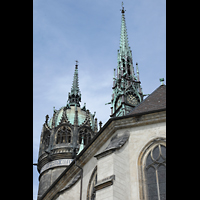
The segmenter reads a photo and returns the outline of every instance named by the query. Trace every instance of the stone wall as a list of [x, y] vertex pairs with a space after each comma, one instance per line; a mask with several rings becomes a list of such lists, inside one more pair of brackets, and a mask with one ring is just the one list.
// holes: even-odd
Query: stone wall
[[[86, 163], [83, 169], [83, 188], [82, 199], [85, 200], [87, 199], [87, 191], [90, 178], [93, 171], [97, 165], [97, 180], [98, 182], [111, 176], [114, 175], [113, 184], [104, 188], [97, 190], [96, 195], [96, 200], [133, 200], [138, 200], [140, 199], [139, 195], [140, 191], [139, 182], [138, 163], [138, 159], [140, 154], [142, 150], [149, 141], [155, 138], [160, 137], [166, 137], [166, 122], [160, 122], [162, 123], [152, 124], [125, 129], [118, 130], [112, 135], [114, 136], [117, 134], [122, 134], [127, 131], [131, 133], [128, 141], [119, 149], [110, 154], [103, 157], [97, 160], [94, 156], [88, 163]], [[79, 200], [80, 184], [80, 180], [73, 187], [59, 196], [58, 200], [66, 199], [75, 200]], [[104, 151], [110, 142], [111, 138], [98, 150], [97, 154]]]

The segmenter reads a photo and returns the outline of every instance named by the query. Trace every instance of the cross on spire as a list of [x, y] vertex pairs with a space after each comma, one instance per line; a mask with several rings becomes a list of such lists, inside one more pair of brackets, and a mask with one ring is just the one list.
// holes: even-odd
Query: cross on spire
[[79, 89], [78, 76], [78, 60], [76, 60], [74, 76], [71, 90], [71, 93], [69, 93], [68, 98], [69, 103], [70, 107], [72, 105], [77, 105], [79, 108], [80, 104], [79, 102], [81, 101], [81, 93]]
[[122, 0], [122, 11], [120, 8], [121, 13], [125, 13], [126, 9], [125, 11], [123, 5], [124, 4]]

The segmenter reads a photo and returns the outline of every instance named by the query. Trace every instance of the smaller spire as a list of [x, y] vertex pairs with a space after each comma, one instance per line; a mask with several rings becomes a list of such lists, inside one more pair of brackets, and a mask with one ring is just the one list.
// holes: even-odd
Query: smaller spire
[[100, 121], [99, 124], [100, 130], [102, 127], [102, 121]]
[[79, 89], [78, 76], [78, 60], [76, 60], [74, 76], [71, 90], [71, 93], [69, 93], [68, 98], [69, 105], [71, 106], [78, 105], [76, 106], [80, 107], [80, 103], [78, 102], [81, 102], [81, 93]]
[[161, 85], [164, 85], [163, 80], [164, 82], [164, 78], [160, 78], [159, 81], [160, 79]]

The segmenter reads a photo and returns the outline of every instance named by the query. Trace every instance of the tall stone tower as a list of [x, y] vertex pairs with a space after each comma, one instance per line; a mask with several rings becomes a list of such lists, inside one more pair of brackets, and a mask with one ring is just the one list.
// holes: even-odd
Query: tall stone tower
[[136, 73], [135, 75], [134, 68], [133, 60], [132, 56], [132, 52], [129, 46], [128, 41], [128, 36], [126, 27], [125, 16], [125, 11], [123, 5], [123, 1], [122, 3], [122, 7], [121, 11], [122, 15], [121, 20], [121, 28], [120, 45], [120, 49], [118, 50], [117, 71], [117, 76], [116, 73], [116, 69], [114, 69], [113, 85], [112, 90], [113, 88], [113, 92], [111, 100], [111, 117], [123, 116], [127, 114], [137, 105], [143, 100], [143, 96], [142, 89], [140, 84], [141, 84], [139, 77], [138, 63], [136, 63]]
[[81, 109], [80, 105], [81, 99], [81, 93], [79, 88], [78, 79], [78, 61], [76, 61], [74, 76], [71, 91], [68, 95], [68, 100], [66, 105], [57, 110], [54, 107], [54, 113], [52, 118], [48, 121], [49, 117], [50, 116], [46, 115], [46, 120], [43, 126], [41, 134], [39, 152], [37, 168], [40, 174], [39, 181], [38, 200], [41, 196], [49, 187], [63, 171], [72, 161], [77, 154], [87, 145], [97, 132], [97, 118], [94, 119], [95, 113], [91, 115], [90, 110], [86, 109], [86, 103]]

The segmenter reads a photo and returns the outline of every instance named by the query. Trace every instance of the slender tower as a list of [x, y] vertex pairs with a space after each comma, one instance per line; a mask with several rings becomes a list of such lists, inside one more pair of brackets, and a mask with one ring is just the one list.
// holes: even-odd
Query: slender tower
[[54, 109], [52, 118], [48, 121], [49, 117], [50, 116], [46, 115], [46, 120], [43, 126], [41, 134], [39, 151], [37, 167], [39, 174], [40, 172], [39, 181], [38, 200], [39, 200], [56, 179], [63, 171], [72, 161], [76, 155], [78, 153], [87, 145], [94, 136], [98, 130], [97, 125], [97, 118], [94, 119], [96, 113], [92, 114], [86, 107], [86, 103], [81, 109], [80, 105], [81, 99], [81, 93], [79, 88], [78, 79], [78, 61], [76, 61], [75, 69], [71, 91], [68, 95], [68, 100], [66, 105], [62, 107], [58, 110]]
[[139, 79], [139, 74], [138, 63], [136, 63], [136, 75], [135, 75], [131, 48], [129, 46], [128, 41], [128, 37], [125, 18], [125, 11], [123, 6], [123, 2], [122, 1], [122, 5], [121, 14], [122, 12], [121, 21], [121, 28], [120, 43], [120, 47], [118, 51], [117, 67], [117, 71], [115, 68], [114, 70], [113, 85], [112, 90], [113, 88], [113, 92], [111, 100], [111, 117], [113, 117], [122, 116], [127, 114], [136, 106], [143, 100], [143, 95], [141, 85], [140, 86], [141, 83]]

